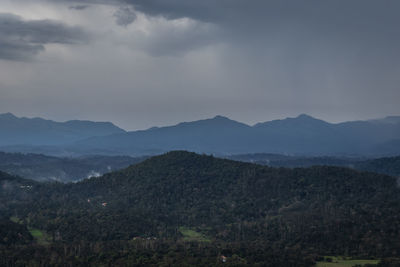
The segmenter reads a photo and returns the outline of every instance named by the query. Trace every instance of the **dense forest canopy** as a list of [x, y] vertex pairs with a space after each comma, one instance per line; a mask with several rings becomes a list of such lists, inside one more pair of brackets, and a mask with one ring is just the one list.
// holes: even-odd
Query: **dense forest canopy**
[[91, 177], [100, 176], [105, 173], [121, 169], [138, 162], [142, 161], [148, 157], [141, 157], [135, 158], [127, 156], [104, 156], [98, 155], [75, 157], [57, 157], [40, 154], [34, 154], [30, 153], [26, 154], [20, 153], [10, 153], [0, 152], [0, 170], [8, 173], [25, 177], [38, 181], [74, 182]]
[[[21, 229], [22, 240], [3, 242], [2, 249], [10, 263], [15, 262], [21, 253], [44, 251], [51, 252], [68, 262], [79, 265], [91, 259], [93, 266], [106, 263], [110, 258], [122, 264], [140, 265], [137, 259], [148, 260], [149, 264], [166, 263], [174, 259], [186, 264], [198, 257], [202, 258], [204, 266], [221, 264], [219, 257], [223, 254], [236, 264], [268, 266], [310, 266], [323, 255], [339, 255], [364, 258], [387, 258], [400, 257], [400, 191], [395, 177], [331, 166], [323, 166], [307, 168], [276, 168], [218, 158], [182, 151], [176, 151], [152, 158], [122, 170], [73, 184], [39, 183], [1, 173], [0, 208], [5, 224], [9, 225], [11, 239], [17, 223], [38, 237], [29, 243], [30, 237]], [[24, 259], [32, 265], [42, 258], [34, 256], [32, 260]], [[8, 252], [13, 246], [18, 249]]]

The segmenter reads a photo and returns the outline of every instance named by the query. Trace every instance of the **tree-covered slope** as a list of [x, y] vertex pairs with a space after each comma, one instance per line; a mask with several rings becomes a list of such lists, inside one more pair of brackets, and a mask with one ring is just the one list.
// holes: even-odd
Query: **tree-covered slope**
[[383, 173], [394, 176], [399, 177], [400, 177], [400, 157], [384, 157], [386, 158], [381, 158], [360, 162], [356, 164], [356, 168], [363, 170], [375, 172], [379, 173]]
[[39, 181], [49, 181], [68, 182], [82, 180], [89, 177], [99, 176], [105, 173], [121, 169], [145, 159], [146, 157], [135, 158], [127, 156], [84, 156], [76, 158], [53, 157], [40, 154], [33, 154], [11, 153], [0, 152], [0, 170], [12, 174], [17, 175]]
[[202, 232], [211, 242], [258, 242], [276, 247], [286, 246], [294, 248], [299, 247], [311, 253], [386, 256], [400, 254], [400, 243], [398, 239], [400, 232], [400, 192], [394, 177], [336, 167], [315, 167], [304, 169], [271, 168], [263, 166], [220, 159], [210, 156], [178, 151], [155, 157], [121, 171], [107, 174], [102, 177], [89, 179], [76, 184], [62, 185], [39, 185], [31, 189], [36, 201], [13, 200], [13, 208], [6, 211], [16, 213], [31, 224], [67, 242], [105, 240], [129, 240], [138, 236], [168, 239], [181, 238], [180, 227], [186, 227]]
[[3, 245], [7, 246], [14, 245], [27, 244], [31, 242], [32, 242], [33, 238], [26, 227], [25, 226], [11, 221], [12, 220], [1, 218], [0, 216], [0, 247]]
[[290, 168], [320, 166], [334, 166], [345, 167], [365, 171], [369, 171], [398, 177], [400, 174], [400, 157], [387, 157], [371, 159], [352, 157], [315, 157], [293, 156], [274, 154], [269, 154], [261, 153], [259, 154], [246, 154], [229, 156], [228, 158], [231, 159], [245, 162], [249, 162], [274, 167], [286, 167]]

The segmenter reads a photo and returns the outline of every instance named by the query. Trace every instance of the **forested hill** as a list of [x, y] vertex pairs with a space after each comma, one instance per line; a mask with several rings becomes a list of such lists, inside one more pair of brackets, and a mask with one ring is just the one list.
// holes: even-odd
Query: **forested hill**
[[[266, 240], [294, 245], [300, 244], [313, 247], [317, 250], [328, 252], [377, 253], [385, 253], [386, 248], [375, 247], [377, 243], [390, 241], [398, 250], [400, 243], [391, 237], [392, 231], [400, 234], [400, 224], [397, 216], [400, 211], [400, 191], [397, 187], [396, 178], [337, 167], [314, 167], [306, 169], [297, 169], [273, 168], [221, 159], [184, 152], [172, 152], [153, 158], [119, 172], [108, 174], [100, 178], [87, 180], [74, 186], [71, 190], [85, 196], [84, 201], [88, 198], [108, 203], [108, 208], [113, 211], [120, 210], [128, 213], [130, 209], [146, 213], [146, 217], [158, 222], [148, 228], [152, 234], [156, 234], [160, 225], [179, 227], [183, 226], [200, 227], [204, 225], [212, 228], [215, 238], [226, 240]], [[382, 234], [381, 229], [390, 229], [390, 234]]]
[[400, 176], [400, 156], [394, 157], [386, 157], [373, 159], [369, 159], [353, 157], [311, 157], [293, 156], [274, 154], [258, 153], [260, 154], [246, 154], [229, 156], [227, 158], [240, 161], [253, 163], [275, 167], [286, 167], [290, 168], [301, 167], [324, 166], [337, 166], [350, 168], [364, 171], [368, 171], [395, 176]]
[[[230, 247], [229, 253], [238, 253], [249, 262], [257, 262], [254, 250], [256, 245], [264, 256], [257, 260], [268, 262], [267, 258], [284, 248], [302, 251], [296, 257], [313, 257], [317, 255], [344, 255], [366, 257], [387, 257], [400, 256], [400, 192], [394, 177], [336, 167], [321, 167], [286, 169], [270, 167], [228, 160], [181, 151], [175, 151], [149, 159], [121, 171], [110, 173], [98, 178], [91, 178], [75, 184], [41, 184], [3, 174], [0, 187], [1, 213], [44, 232], [55, 246], [61, 242], [68, 244], [79, 242], [123, 242], [139, 238], [150, 238], [156, 242], [174, 242], [188, 238], [194, 242], [205, 242], [216, 252], [218, 246]], [[118, 243], [126, 250], [125, 243]], [[243, 246], [248, 249], [237, 250]], [[187, 237], [188, 230], [192, 237]]]
[[0, 170], [8, 173], [25, 177], [38, 181], [49, 181], [68, 182], [82, 180], [89, 177], [99, 176], [105, 173], [121, 169], [138, 162], [143, 161], [146, 157], [135, 158], [127, 156], [84, 156], [76, 158], [55, 157], [38, 154], [33, 154], [11, 153], [0, 152]]
[[400, 177], [400, 156], [396, 157], [390, 157], [374, 159], [360, 162], [356, 164], [356, 168], [363, 170], [381, 173], [383, 173], [394, 176]]

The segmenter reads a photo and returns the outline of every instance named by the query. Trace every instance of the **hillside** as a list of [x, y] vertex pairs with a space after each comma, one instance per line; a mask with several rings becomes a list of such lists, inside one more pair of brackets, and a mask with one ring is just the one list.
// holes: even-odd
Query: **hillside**
[[11, 221], [7, 219], [0, 218], [0, 246], [3, 245], [9, 245], [7, 246], [18, 244], [29, 244], [33, 239], [32, 235], [29, 232], [25, 226]]
[[245, 154], [229, 156], [227, 158], [240, 161], [253, 163], [275, 167], [286, 167], [290, 168], [320, 166], [336, 166], [349, 168], [363, 171], [367, 171], [399, 177], [400, 175], [400, 157], [387, 157], [371, 159], [368, 159], [360, 157], [329, 157], [325, 156], [317, 157], [295, 156], [291, 156], [275, 154], [270, 154], [261, 153], [257, 154]]
[[[140, 157], [118, 156], [84, 156], [72, 158], [56, 157], [39, 154], [5, 153], [0, 151], [0, 170], [11, 174], [29, 178], [38, 181], [76, 182], [91, 177], [101, 176], [106, 173], [122, 169], [145, 160], [146, 156]], [[225, 157], [234, 160], [253, 163], [275, 167], [286, 167], [290, 168], [320, 166], [336, 166], [368, 171], [395, 176], [400, 176], [400, 167], [399, 157], [390, 157], [371, 159], [348, 157], [318, 157], [292, 156], [276, 154], [242, 154]]]
[[400, 157], [384, 157], [386, 158], [381, 158], [360, 162], [356, 164], [356, 168], [363, 170], [375, 172], [379, 173], [383, 173], [397, 177], [400, 177]]
[[[193, 248], [197, 254], [211, 253], [213, 260], [219, 253], [234, 254], [251, 265], [257, 262], [270, 266], [287, 266], [266, 264], [273, 257], [279, 261], [294, 259], [299, 263], [291, 266], [310, 266], [310, 260], [319, 255], [344, 255], [362, 257], [400, 257], [400, 226], [398, 218], [400, 211], [400, 192], [394, 177], [336, 167], [316, 167], [301, 169], [274, 168], [222, 159], [181, 151], [177, 151], [154, 157], [123, 170], [74, 184], [56, 185], [35, 184], [28, 192], [24, 187], [14, 192], [14, 198], [6, 199], [3, 213], [18, 217], [51, 236], [55, 245], [59, 240], [71, 244], [78, 242], [103, 242], [105, 247], [111, 242], [124, 241], [117, 246], [127, 248], [130, 240], [152, 239], [153, 250], [161, 250], [160, 246], [175, 247], [164, 242], [183, 242], [184, 238], [193, 238], [191, 242], [201, 242]], [[125, 260], [129, 253], [116, 252]], [[257, 253], [259, 248], [263, 256]]]
[[303, 156], [283, 155], [279, 154], [259, 153], [253, 154], [243, 154], [227, 156], [226, 158], [234, 160], [253, 163], [262, 165], [266, 165], [272, 167], [283, 167], [292, 168], [301, 167], [324, 166], [332, 166], [349, 167], [353, 167], [356, 163], [365, 161], [366, 159], [359, 157], [345, 157], [323, 156]]
[[99, 176], [105, 173], [125, 168], [132, 164], [137, 163], [145, 159], [147, 157], [134, 158], [126, 156], [84, 156], [76, 158], [69, 158], [55, 157], [38, 154], [6, 153], [0, 151], [0, 170], [5, 172], [23, 177], [28, 177], [31, 179], [38, 181], [50, 181], [67, 182], [76, 181], [95, 176]]

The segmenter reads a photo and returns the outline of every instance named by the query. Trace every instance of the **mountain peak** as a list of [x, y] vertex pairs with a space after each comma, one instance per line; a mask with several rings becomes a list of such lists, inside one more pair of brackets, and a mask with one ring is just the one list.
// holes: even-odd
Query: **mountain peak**
[[315, 120], [317, 119], [309, 115], [302, 113], [304, 114], [301, 114], [294, 119], [309, 120], [312, 119], [310, 120]]
[[162, 170], [171, 166], [176, 166], [185, 167], [189, 168], [197, 166], [201, 166], [203, 164], [197, 164], [200, 162], [208, 162], [212, 161], [216, 159], [211, 155], [204, 155], [206, 154], [201, 155], [196, 153], [184, 150], [173, 150], [163, 154], [151, 157], [140, 163], [136, 165], [132, 165], [126, 169], [134, 169], [138, 167], [142, 167], [146, 168], [149, 166], [159, 166]]
[[218, 125], [222, 125], [226, 126], [228, 125], [236, 127], [242, 127], [246, 128], [250, 127], [248, 125], [229, 118], [224, 116], [218, 115], [214, 117], [213, 118], [204, 120], [204, 122], [206, 122]]
[[195, 121], [187, 122], [180, 123], [171, 127], [182, 126], [194, 126], [192, 125], [199, 126], [203, 126], [201, 127], [208, 126], [212, 127], [216, 126], [220, 126], [227, 127], [225, 126], [245, 127], [249, 127], [249, 126], [245, 124], [220, 115], [218, 115], [212, 118], [204, 119]]
[[3, 119], [17, 119], [17, 117], [13, 114], [9, 112], [7, 113], [0, 114], [0, 118]]
[[232, 120], [227, 117], [219, 115], [217, 115], [213, 118], [211, 119], [216, 120]]

